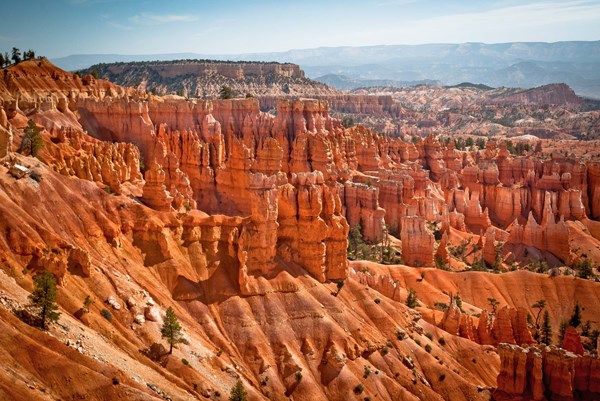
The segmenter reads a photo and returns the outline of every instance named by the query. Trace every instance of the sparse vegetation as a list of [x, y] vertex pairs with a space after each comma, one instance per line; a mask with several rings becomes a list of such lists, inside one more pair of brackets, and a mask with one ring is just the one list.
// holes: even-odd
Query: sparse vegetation
[[409, 288], [408, 297], [407, 295], [406, 304], [409, 308], [414, 308], [418, 306], [420, 304], [415, 291], [411, 288]]
[[46, 270], [44, 272], [34, 277], [34, 290], [29, 296], [29, 300], [32, 308], [37, 310], [39, 314], [39, 326], [42, 330], [46, 330], [49, 323], [58, 321], [60, 315], [57, 311], [58, 307], [56, 304], [57, 295], [56, 280], [53, 274], [50, 271]]
[[540, 341], [546, 345], [550, 345], [552, 341], [551, 342], [552, 336], [552, 330], [550, 322], [549, 313], [547, 310], [544, 313], [543, 321], [542, 323]]
[[181, 328], [176, 315], [171, 306], [166, 311], [165, 317], [163, 321], [163, 325], [161, 329], [161, 334], [162, 338], [166, 339], [170, 346], [169, 353], [172, 355], [173, 345], [184, 342], [182, 335]]
[[232, 99], [233, 97], [233, 91], [231, 87], [227, 85], [223, 85], [220, 90], [219, 93], [219, 98], [222, 99]]
[[497, 308], [500, 303], [500, 302], [495, 299], [496, 298], [488, 297], [487, 300], [490, 305], [492, 313], [491, 311], [491, 313], [495, 315], [497, 311]]
[[362, 384], [358, 384], [358, 385], [354, 387], [354, 393], [357, 394], [362, 394], [364, 390], [364, 386]]
[[232, 388], [230, 392], [229, 401], [247, 401], [248, 394], [247, 394], [241, 381], [239, 379]]
[[581, 312], [581, 306], [577, 302], [574, 308], [573, 313], [569, 321], [569, 325], [576, 328], [579, 327], [582, 321]]
[[19, 151], [21, 153], [25, 153], [34, 157], [36, 157], [39, 152], [43, 147], [43, 141], [40, 134], [40, 130], [34, 121], [30, 119], [27, 126], [24, 130], [23, 136], [21, 144]]
[[558, 337], [559, 343], [557, 344], [561, 347], [564, 340], [565, 333], [568, 326], [568, 323], [565, 321], [561, 321], [559, 329], [559, 333]]
[[89, 313], [90, 311], [90, 307], [95, 303], [94, 299], [93, 301], [89, 295], [87, 295], [84, 300], [83, 303], [83, 309], [87, 312]]
[[110, 322], [112, 322], [112, 316], [111, 312], [107, 309], [102, 309], [100, 315]]

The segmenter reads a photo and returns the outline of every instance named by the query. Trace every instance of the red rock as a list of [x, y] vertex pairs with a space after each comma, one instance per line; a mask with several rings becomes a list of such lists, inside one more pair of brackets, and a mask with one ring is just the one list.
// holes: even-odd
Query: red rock
[[583, 355], [584, 351], [580, 336], [575, 327], [569, 326], [566, 330], [564, 336], [562, 344], [562, 348], [575, 354], [579, 355]]

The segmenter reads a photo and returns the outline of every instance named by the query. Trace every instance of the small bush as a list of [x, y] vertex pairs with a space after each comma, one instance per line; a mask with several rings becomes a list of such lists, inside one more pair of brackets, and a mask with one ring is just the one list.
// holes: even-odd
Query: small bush
[[112, 315], [110, 311], [106, 309], [103, 309], [101, 312], [101, 316], [103, 317], [110, 322], [112, 322]]
[[425, 336], [431, 341], [433, 340], [433, 335], [431, 333], [427, 332], [426, 334], [425, 332]]
[[223, 351], [224, 350], [218, 349], [216, 353], [217, 357], [220, 357], [222, 355]]
[[369, 366], [365, 366], [364, 369], [363, 378], [368, 378], [369, 374], [370, 376], [371, 371]]
[[421, 343], [419, 339], [416, 339], [414, 340], [417, 345], [421, 346]]
[[181, 361], [184, 365], [189, 366], [189, 361], [187, 359], [183, 358], [182, 357]]
[[376, 304], [380, 304], [381, 303], [381, 299], [379, 298], [375, 298], [374, 301]]
[[396, 338], [399, 340], [403, 340], [405, 338], [406, 334], [405, 332], [401, 330], [397, 330], [396, 334]]
[[120, 383], [120, 381], [118, 377], [116, 376], [112, 378], [112, 384], [115, 385], [119, 385]]
[[427, 344], [425, 347], [426, 352], [430, 353], [432, 349], [431, 345]]
[[387, 355], [389, 351], [389, 348], [387, 346], [383, 346], [381, 350], [382, 355]]
[[440, 337], [438, 340], [439, 344], [443, 346], [447, 343], [446, 342], [444, 338], [445, 337]]
[[303, 376], [301, 372], [299, 371], [295, 373], [295, 377], [296, 381], [300, 382], [302, 380]]
[[354, 391], [355, 394], [359, 394], [363, 393], [364, 389], [364, 386], [361, 384], [357, 384], [359, 385], [355, 386]]
[[445, 374], [441, 374], [439, 377], [439, 380], [440, 382], [444, 381], [446, 377]]

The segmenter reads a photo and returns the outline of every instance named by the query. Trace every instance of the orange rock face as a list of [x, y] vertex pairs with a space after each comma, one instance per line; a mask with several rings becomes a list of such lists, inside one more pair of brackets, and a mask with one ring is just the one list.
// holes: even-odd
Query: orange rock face
[[594, 399], [600, 396], [599, 387], [591, 381], [591, 377], [597, 377], [600, 361], [597, 357], [585, 356], [578, 356], [565, 350], [550, 347], [536, 348], [538, 347], [524, 348], [515, 345], [499, 344], [499, 351], [501, 362], [501, 369], [498, 379], [498, 387], [493, 399], [500, 400], [508, 400], [523, 397], [533, 400], [558, 399], [572, 400], [577, 399]]

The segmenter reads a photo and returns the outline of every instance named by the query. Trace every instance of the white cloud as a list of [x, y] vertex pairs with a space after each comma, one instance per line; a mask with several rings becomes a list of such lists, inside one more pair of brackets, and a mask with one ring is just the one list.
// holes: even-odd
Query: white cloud
[[386, 26], [345, 35], [344, 42], [349, 42], [355, 45], [386, 43], [404, 43], [408, 44], [481, 42], [494, 43], [518, 41], [547, 41], [576, 40], [595, 36], [600, 39], [600, 7], [600, 2], [584, 0], [536, 2], [528, 4], [502, 7], [488, 10], [456, 14], [451, 14], [416, 20], [404, 21], [392, 27]]
[[197, 16], [189, 14], [167, 14], [163, 15], [148, 13], [142, 13], [133, 16], [129, 18], [129, 21], [133, 23], [140, 24], [158, 25], [177, 22], [190, 22], [195, 21], [199, 18]]

